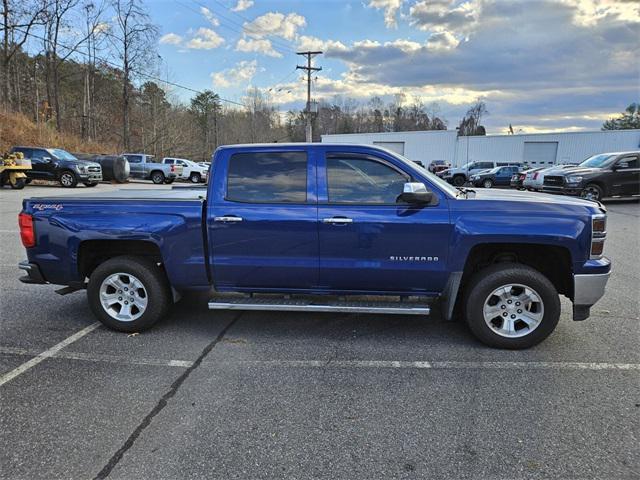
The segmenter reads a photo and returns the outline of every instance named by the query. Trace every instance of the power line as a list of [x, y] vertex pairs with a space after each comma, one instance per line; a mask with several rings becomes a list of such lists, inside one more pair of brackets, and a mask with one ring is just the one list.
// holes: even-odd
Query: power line
[[[133, 72], [139, 75], [153, 80], [159, 82], [196, 93], [203, 93], [203, 91], [174, 82], [168, 81], [135, 69], [129, 69]], [[84, 57], [86, 57], [90, 54], [73, 48], [61, 43], [58, 43], [58, 47], [64, 48], [70, 52], [76, 53]], [[94, 59], [104, 63], [117, 69], [121, 69], [121, 66], [101, 57], [93, 56]], [[31, 32], [27, 32], [16, 27], [13, 28], [27, 35], [44, 41], [49, 41], [46, 38]], [[219, 97], [220, 101], [244, 107], [247, 106], [241, 103], [221, 97]]]

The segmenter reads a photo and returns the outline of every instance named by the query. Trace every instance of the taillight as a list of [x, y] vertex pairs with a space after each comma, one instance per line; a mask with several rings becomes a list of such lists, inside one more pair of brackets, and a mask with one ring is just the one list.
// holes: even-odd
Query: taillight
[[534, 173], [533, 178], [534, 180], [538, 178], [538, 173], [536, 173], [538, 172]]
[[27, 248], [34, 247], [36, 243], [35, 233], [32, 215], [25, 213], [20, 213], [18, 218], [19, 222], [20, 234], [23, 245]]
[[171, 165], [170, 170], [171, 172], [175, 172], [175, 166], [173, 165]]

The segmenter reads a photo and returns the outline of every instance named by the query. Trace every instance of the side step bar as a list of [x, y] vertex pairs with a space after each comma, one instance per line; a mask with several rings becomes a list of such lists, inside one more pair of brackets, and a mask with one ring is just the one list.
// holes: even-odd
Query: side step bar
[[325, 312], [355, 313], [390, 314], [415, 315], [429, 315], [431, 309], [427, 304], [411, 302], [387, 302], [341, 301], [334, 301], [330, 302], [317, 300], [272, 298], [230, 298], [215, 298], [209, 301], [208, 306], [210, 310], [243, 310]]

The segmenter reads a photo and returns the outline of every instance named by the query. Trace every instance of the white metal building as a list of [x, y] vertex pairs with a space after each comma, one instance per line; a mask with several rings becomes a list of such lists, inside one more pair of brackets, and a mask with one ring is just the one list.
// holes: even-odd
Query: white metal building
[[532, 134], [494, 135], [467, 137], [458, 137], [455, 130], [441, 131], [390, 132], [378, 133], [322, 135], [322, 142], [370, 144], [381, 146], [401, 154], [414, 161], [421, 161], [425, 166], [434, 160], [444, 160], [458, 167], [470, 161], [521, 161], [531, 166], [552, 165], [558, 163], [578, 163], [590, 156], [598, 153], [636, 150], [640, 150], [640, 130], [593, 131]]

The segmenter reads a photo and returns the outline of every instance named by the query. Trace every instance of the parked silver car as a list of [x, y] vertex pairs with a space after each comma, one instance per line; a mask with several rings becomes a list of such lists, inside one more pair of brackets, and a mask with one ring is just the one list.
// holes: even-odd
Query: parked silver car
[[528, 172], [527, 173], [524, 180], [522, 184], [525, 189], [531, 190], [538, 191], [542, 189], [544, 182], [544, 175], [552, 173], [556, 173], [568, 168], [572, 168], [576, 166], [572, 164], [568, 164], [564, 165], [557, 165], [547, 168], [540, 170]]

